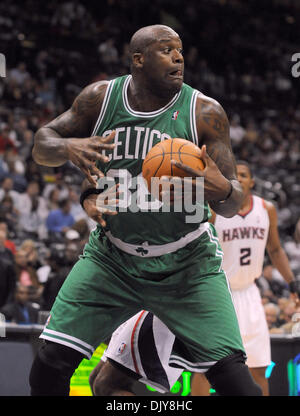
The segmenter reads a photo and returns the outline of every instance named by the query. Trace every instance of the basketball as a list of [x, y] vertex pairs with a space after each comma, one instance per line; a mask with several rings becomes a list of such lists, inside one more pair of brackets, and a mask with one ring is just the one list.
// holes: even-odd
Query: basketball
[[187, 172], [171, 164], [172, 159], [187, 165], [196, 170], [204, 170], [204, 164], [200, 157], [201, 152], [198, 146], [187, 140], [180, 138], [175, 138], [173, 139], [168, 139], [155, 145], [148, 153], [143, 163], [142, 172], [144, 179], [147, 181], [148, 189], [151, 189], [151, 177], [172, 176], [176, 176], [180, 177], [191, 176]]

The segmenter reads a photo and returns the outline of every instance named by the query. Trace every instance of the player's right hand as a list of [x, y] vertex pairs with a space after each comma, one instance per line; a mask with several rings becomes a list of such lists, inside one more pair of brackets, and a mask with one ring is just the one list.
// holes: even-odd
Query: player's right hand
[[103, 227], [106, 227], [106, 222], [103, 218], [103, 215], [109, 215], [113, 216], [118, 214], [118, 211], [116, 211], [119, 201], [120, 194], [119, 189], [119, 184], [117, 184], [112, 186], [98, 195], [92, 194], [85, 199], [83, 203], [84, 209], [88, 216]]
[[100, 161], [106, 163], [109, 161], [108, 157], [103, 155], [102, 152], [104, 150], [112, 150], [116, 145], [110, 142], [115, 138], [115, 130], [110, 135], [106, 137], [94, 136], [87, 138], [80, 139], [76, 138], [67, 139], [66, 142], [67, 149], [68, 159], [82, 171], [90, 183], [95, 186], [97, 185], [97, 179], [93, 178], [93, 174], [98, 178], [105, 176], [96, 166], [96, 161]]

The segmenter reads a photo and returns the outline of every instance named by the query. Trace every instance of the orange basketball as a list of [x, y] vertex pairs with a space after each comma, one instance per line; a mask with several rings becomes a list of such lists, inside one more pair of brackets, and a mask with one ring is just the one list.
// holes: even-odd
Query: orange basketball
[[142, 172], [144, 178], [147, 182], [149, 191], [151, 188], [151, 177], [172, 176], [177, 176], [182, 177], [189, 176], [191, 175], [170, 163], [172, 159], [187, 165], [196, 170], [204, 170], [204, 164], [200, 157], [201, 152], [198, 146], [187, 140], [179, 138], [175, 138], [173, 139], [168, 139], [157, 144], [149, 151], [143, 163]]

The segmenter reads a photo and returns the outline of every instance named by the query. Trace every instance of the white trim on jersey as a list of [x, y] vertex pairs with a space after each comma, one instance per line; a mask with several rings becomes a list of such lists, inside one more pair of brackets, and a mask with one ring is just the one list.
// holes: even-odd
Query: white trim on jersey
[[220, 248], [219, 250], [219, 241], [217, 237], [214, 237], [210, 228], [208, 228], [208, 234], [210, 238], [210, 241], [216, 245], [216, 256], [222, 258], [222, 261], [220, 265], [219, 272], [222, 268], [223, 256], [224, 256], [223, 252]]
[[[198, 228], [182, 237], [178, 240], [173, 242], [161, 245], [150, 245], [146, 242], [140, 245], [136, 245], [127, 243], [113, 236], [110, 231], [106, 231], [105, 233], [108, 238], [116, 247], [125, 252], [132, 255], [143, 257], [155, 257], [174, 252], [182, 248], [199, 237], [205, 232], [210, 230], [208, 221], [200, 224]], [[220, 252], [217, 247], [216, 255], [220, 256]], [[211, 240], [217, 245], [214, 239], [211, 235]]]
[[60, 332], [49, 329], [46, 326], [39, 338], [46, 339], [60, 344], [65, 345], [82, 353], [87, 356], [88, 359], [90, 359], [94, 351], [94, 347], [79, 339], [73, 336], [68, 335]]
[[190, 112], [190, 123], [192, 135], [193, 142], [198, 146], [199, 146], [198, 134], [196, 124], [196, 109], [197, 97], [199, 93], [198, 89], [197, 91], [196, 89], [193, 93], [191, 101]]
[[181, 357], [174, 354], [172, 354], [169, 359], [169, 364], [174, 364], [179, 368], [183, 367], [188, 370], [192, 372], [205, 372], [217, 362], [218, 361], [205, 362], [201, 362], [193, 363]]
[[124, 83], [123, 88], [122, 94], [123, 102], [125, 109], [132, 115], [136, 117], [142, 117], [149, 118], [157, 116], [163, 113], [173, 106], [180, 96], [181, 94], [181, 90], [176, 94], [174, 96], [168, 104], [167, 104], [163, 107], [157, 110], [149, 112], [144, 112], [136, 111], [131, 108], [129, 104], [128, 97], [128, 92], [127, 94], [129, 84], [132, 78], [133, 77], [129, 74]]
[[104, 98], [99, 115], [92, 133], [91, 136], [94, 136], [99, 128], [105, 115], [106, 111], [109, 101], [113, 87], [115, 80], [115, 79], [110, 81], [107, 87]]

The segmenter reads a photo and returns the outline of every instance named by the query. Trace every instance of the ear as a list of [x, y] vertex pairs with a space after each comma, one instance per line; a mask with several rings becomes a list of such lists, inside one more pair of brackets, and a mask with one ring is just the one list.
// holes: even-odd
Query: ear
[[142, 53], [134, 53], [132, 56], [132, 58], [133, 66], [137, 68], [142, 68], [143, 66], [144, 61], [144, 57]]
[[255, 185], [255, 181], [252, 177], [250, 184], [250, 189], [252, 189]]

